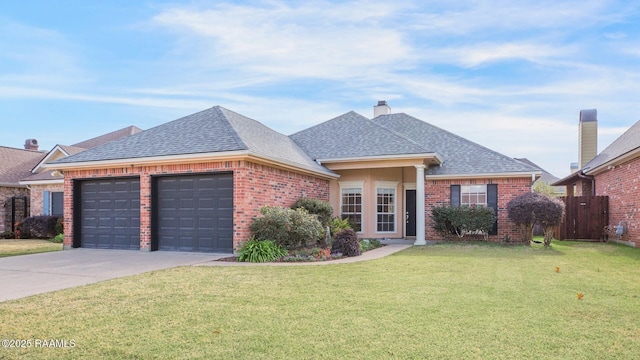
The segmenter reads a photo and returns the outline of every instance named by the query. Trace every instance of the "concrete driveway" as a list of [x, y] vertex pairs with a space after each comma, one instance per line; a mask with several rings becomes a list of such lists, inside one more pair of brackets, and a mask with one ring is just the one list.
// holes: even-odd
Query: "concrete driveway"
[[79, 248], [70, 250], [0, 258], [0, 301], [15, 299], [52, 291], [84, 285], [110, 279], [173, 267], [198, 264], [229, 256], [229, 254], [213, 254], [170, 252], [146, 252], [123, 250], [100, 250]]

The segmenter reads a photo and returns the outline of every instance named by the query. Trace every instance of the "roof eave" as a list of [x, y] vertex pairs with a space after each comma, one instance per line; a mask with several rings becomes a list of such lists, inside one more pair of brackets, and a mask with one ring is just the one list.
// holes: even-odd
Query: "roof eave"
[[44, 166], [49, 160], [53, 155], [56, 150], [60, 151], [65, 157], [70, 155], [58, 144], [54, 147], [54, 148], [47, 153], [47, 154], [41, 161], [37, 163], [31, 171], [32, 173], [37, 174], [41, 168], [44, 168]]
[[583, 170], [586, 175], [594, 175], [606, 170], [608, 170], [612, 167], [640, 156], [640, 147], [639, 147], [620, 155], [597, 166], [593, 168]]
[[428, 179], [436, 180], [441, 179], [470, 179], [474, 178], [476, 179], [480, 178], [484, 179], [489, 178], [510, 178], [519, 177], [517, 178], [526, 177], [531, 178], [533, 174], [537, 180], [541, 174], [541, 171], [531, 171], [529, 172], [514, 172], [492, 173], [483, 173], [461, 174], [453, 174], [431, 175], [428, 174], [424, 176]]
[[246, 156], [250, 153], [246, 150], [235, 151], [215, 152], [189, 154], [158, 156], [134, 158], [115, 159], [109, 160], [86, 161], [59, 163], [44, 164], [42, 168], [56, 170], [62, 170], [96, 168], [101, 168], [127, 166], [133, 167], [135, 166], [152, 165], [174, 163], [178, 161], [185, 162], [201, 161], [214, 159], [217, 161]]
[[341, 158], [315, 159], [319, 164], [328, 163], [354, 162], [361, 161], [365, 162], [368, 161], [393, 160], [418, 159], [422, 159], [429, 158], [436, 160], [436, 165], [441, 164], [443, 160], [439, 154], [435, 153], [421, 153], [417, 154], [410, 154], [388, 155], [366, 156], [357, 157]]
[[26, 186], [35, 185], [40, 185], [59, 184], [63, 184], [65, 179], [61, 178], [60, 179], [42, 180], [22, 180], [18, 183]]
[[245, 158], [254, 159], [260, 159], [271, 164], [275, 164], [288, 169], [320, 176], [328, 178], [338, 178], [338, 175], [328, 170], [324, 171], [313, 169], [304, 165], [291, 162], [261, 154], [251, 152], [247, 150], [241, 150], [237, 151], [233, 151], [206, 153], [161, 156], [137, 158], [119, 159], [95, 161], [46, 164], [43, 167], [47, 169], [62, 170], [75, 170], [116, 167], [132, 167], [150, 165], [172, 164], [178, 162], [183, 163], [209, 161], [226, 161]]

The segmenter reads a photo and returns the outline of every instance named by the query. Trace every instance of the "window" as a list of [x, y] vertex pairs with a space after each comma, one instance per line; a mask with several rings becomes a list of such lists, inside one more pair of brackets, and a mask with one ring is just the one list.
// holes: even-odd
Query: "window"
[[395, 232], [395, 215], [396, 208], [395, 204], [396, 196], [396, 189], [388, 187], [379, 187], [375, 190], [377, 191], [376, 209], [377, 221], [377, 232]]
[[64, 210], [63, 196], [63, 192], [57, 192], [43, 191], [43, 205], [42, 214], [45, 215], [59, 216], [63, 216]]
[[476, 205], [485, 206], [487, 205], [487, 185], [461, 185], [461, 195], [460, 204], [463, 206], [472, 206]]
[[341, 218], [348, 218], [355, 232], [360, 232], [362, 229], [362, 186], [356, 187], [357, 186], [341, 187]]

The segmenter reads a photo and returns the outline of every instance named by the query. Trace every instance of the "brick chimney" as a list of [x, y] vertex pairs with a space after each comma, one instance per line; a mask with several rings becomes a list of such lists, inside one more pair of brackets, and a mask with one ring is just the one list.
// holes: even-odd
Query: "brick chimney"
[[391, 113], [391, 109], [388, 104], [386, 100], [381, 100], [379, 101], [378, 101], [377, 105], [373, 107], [374, 113], [374, 118], [378, 116], [383, 115], [389, 114]]
[[25, 141], [24, 148], [27, 150], [33, 150], [37, 151], [39, 147], [38, 141], [35, 139], [26, 139]]
[[581, 169], [597, 155], [597, 109], [580, 110], [579, 127], [579, 151], [578, 158], [579, 162], [578, 166]]

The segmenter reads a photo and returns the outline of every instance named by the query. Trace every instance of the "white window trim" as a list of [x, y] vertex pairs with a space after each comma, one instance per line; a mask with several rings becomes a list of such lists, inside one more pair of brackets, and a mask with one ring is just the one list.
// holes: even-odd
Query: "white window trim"
[[[389, 181], [375, 181], [375, 191], [374, 195], [375, 201], [375, 209], [374, 213], [375, 221], [375, 234], [394, 234], [398, 232], [398, 209], [397, 205], [398, 197], [398, 188], [399, 182]], [[377, 196], [378, 189], [394, 189], [394, 202], [393, 206], [394, 212], [394, 231], [377, 231], [378, 227]]]
[[472, 184], [470, 185], [460, 185], [460, 205], [463, 206], [470, 206], [470, 204], [463, 204], [462, 198], [463, 194], [463, 191], [464, 187], [469, 187], [482, 186], [484, 187], [485, 201], [483, 204], [474, 204], [474, 206], [482, 206], [487, 207], [488, 205], [488, 189], [487, 184]]
[[363, 234], [365, 227], [365, 198], [364, 187], [365, 181], [339, 181], [338, 184], [339, 184], [340, 192], [339, 197], [340, 201], [339, 206], [340, 211], [339, 212], [340, 216], [342, 217], [343, 198], [342, 193], [343, 188], [360, 188], [361, 200], [362, 200], [360, 217], [361, 216], [361, 230], [355, 233], [359, 234]]

